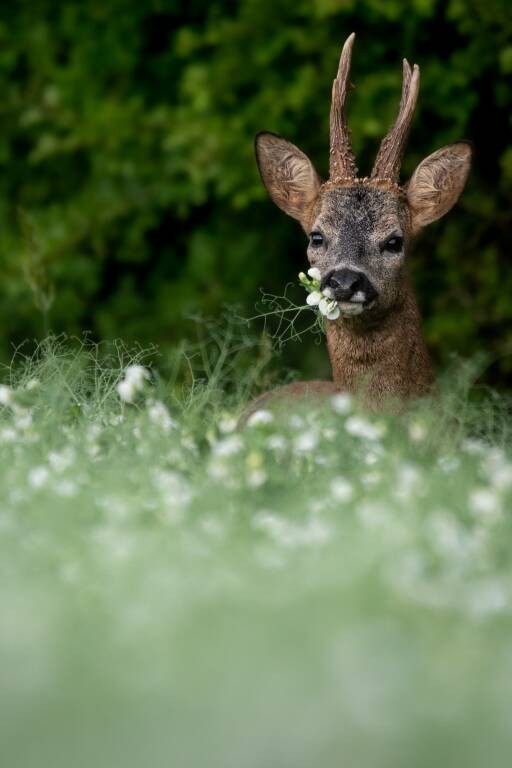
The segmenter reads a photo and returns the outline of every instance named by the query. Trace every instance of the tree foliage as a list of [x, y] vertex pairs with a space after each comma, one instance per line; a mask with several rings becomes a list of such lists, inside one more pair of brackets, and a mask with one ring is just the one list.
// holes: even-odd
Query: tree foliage
[[502, 382], [512, 366], [512, 269], [510, 265], [512, 170], [511, 79], [512, 69], [512, 25], [509, 0], [190, 0], [186, 3], [175, 0], [78, 0], [65, 4], [52, 0], [22, 0], [0, 10], [1, 133], [0, 138], [0, 249], [3, 268], [0, 343], [5, 357], [11, 344], [43, 333], [44, 324], [57, 332], [90, 330], [96, 335], [170, 344], [184, 334], [184, 316], [196, 311], [214, 315], [226, 303], [241, 302], [251, 313], [260, 287], [277, 292], [306, 264], [302, 232], [268, 202], [254, 163], [252, 141], [258, 129], [274, 130], [295, 142], [311, 156], [320, 172], [326, 173], [330, 89], [342, 42], [350, 31], [357, 31], [353, 76], [357, 87], [350, 104], [350, 122], [362, 172], [368, 170], [379, 142], [394, 116], [400, 92], [402, 55], [422, 65], [420, 101], [403, 172], [408, 175], [424, 155], [445, 143], [466, 137], [475, 144], [475, 162], [469, 186], [458, 208], [444, 221], [428, 229], [411, 259], [430, 344], [441, 361], [452, 351], [467, 355], [483, 346], [498, 358], [489, 379]]

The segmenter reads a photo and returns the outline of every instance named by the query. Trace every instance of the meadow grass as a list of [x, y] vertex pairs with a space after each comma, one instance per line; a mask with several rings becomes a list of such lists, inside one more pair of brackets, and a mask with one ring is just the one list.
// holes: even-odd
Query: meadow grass
[[[136, 766], [251, 768], [359, 766], [371, 768], [507, 765], [512, 739], [512, 579], [511, 536], [512, 463], [509, 400], [493, 394], [470, 395], [477, 368], [460, 366], [442, 382], [438, 400], [419, 404], [401, 416], [367, 414], [343, 395], [318, 409], [290, 405], [282, 414], [260, 413], [244, 431], [236, 431], [236, 421], [256, 382], [262, 380], [270, 352], [235, 327], [209, 326], [194, 348], [181, 347], [171, 359], [160, 358], [156, 351], [49, 338], [28, 358], [21, 353], [1, 372], [0, 407], [0, 734], [5, 767]], [[132, 365], [147, 367], [129, 402], [118, 395]]]

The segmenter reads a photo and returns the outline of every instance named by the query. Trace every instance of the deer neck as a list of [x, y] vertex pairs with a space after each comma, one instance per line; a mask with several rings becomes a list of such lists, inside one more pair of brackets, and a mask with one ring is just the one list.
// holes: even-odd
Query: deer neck
[[353, 393], [363, 388], [368, 405], [377, 406], [385, 400], [401, 401], [427, 394], [433, 382], [433, 373], [430, 359], [421, 330], [421, 317], [412, 289], [407, 286], [403, 301], [386, 316], [373, 324], [360, 318], [346, 319], [328, 323], [327, 342], [334, 383], [337, 388]]

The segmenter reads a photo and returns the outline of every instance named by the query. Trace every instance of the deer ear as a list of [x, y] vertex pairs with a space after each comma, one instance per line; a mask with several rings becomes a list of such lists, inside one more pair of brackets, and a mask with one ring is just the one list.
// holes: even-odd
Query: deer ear
[[270, 196], [275, 203], [290, 216], [300, 221], [306, 229], [312, 205], [317, 196], [321, 182], [309, 158], [299, 149], [295, 145], [272, 133], [265, 132], [257, 135], [255, 142], [256, 157], [262, 180]]
[[417, 231], [422, 227], [440, 218], [451, 209], [461, 194], [469, 172], [471, 157], [471, 148], [469, 144], [460, 142], [442, 148], [433, 153], [421, 162], [413, 174], [407, 186], [407, 196], [411, 211], [413, 231]]

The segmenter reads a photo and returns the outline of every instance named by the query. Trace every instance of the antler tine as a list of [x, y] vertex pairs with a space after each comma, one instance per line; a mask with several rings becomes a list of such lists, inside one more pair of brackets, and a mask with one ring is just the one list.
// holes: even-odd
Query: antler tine
[[349, 83], [348, 79], [350, 71], [351, 55], [355, 36], [353, 32], [346, 40], [341, 53], [337, 76], [333, 83], [330, 117], [330, 160], [329, 164], [330, 178], [334, 180], [342, 178], [355, 178], [357, 174], [356, 161], [351, 147], [350, 134], [345, 113], [345, 102]]
[[407, 96], [409, 88], [412, 72], [410, 65], [405, 57], [403, 60], [403, 74], [402, 91], [399, 109], [399, 113], [403, 110]]
[[399, 113], [395, 123], [382, 142], [371, 174], [371, 178], [380, 178], [398, 182], [401, 162], [415, 109], [419, 90], [420, 73], [418, 65], [414, 64], [412, 69], [405, 58], [403, 64], [403, 82]]

